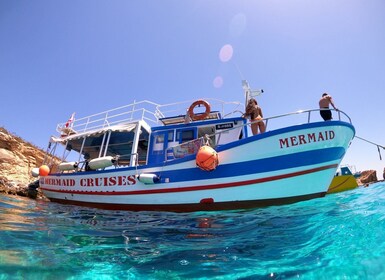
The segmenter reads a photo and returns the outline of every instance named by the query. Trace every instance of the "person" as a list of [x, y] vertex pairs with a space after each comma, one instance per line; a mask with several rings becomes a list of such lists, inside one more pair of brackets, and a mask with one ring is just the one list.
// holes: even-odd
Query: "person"
[[330, 109], [329, 110], [329, 105], [332, 105], [333, 108], [338, 111], [337, 107], [335, 105], [331, 96], [327, 93], [323, 93], [321, 99], [319, 100], [320, 114], [322, 118], [326, 121], [331, 120], [332, 118], [332, 113]]
[[89, 165], [90, 155], [87, 153], [85, 153], [84, 156], [84, 170], [87, 171], [91, 171], [91, 169]]
[[261, 107], [257, 103], [256, 99], [252, 98], [248, 101], [248, 103], [246, 107], [246, 111], [244, 115], [244, 117], [249, 118], [251, 123], [251, 128], [253, 135], [254, 135], [258, 134], [258, 130], [262, 133], [266, 131], [265, 123], [261, 120], [263, 120], [263, 115]]

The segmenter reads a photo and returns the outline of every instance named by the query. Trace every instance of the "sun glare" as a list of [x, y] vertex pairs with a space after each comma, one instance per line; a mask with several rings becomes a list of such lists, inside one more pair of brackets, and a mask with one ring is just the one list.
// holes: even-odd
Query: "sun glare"
[[223, 83], [223, 78], [220, 76], [218, 76], [214, 78], [213, 83], [214, 87], [217, 88], [218, 88], [222, 87]]
[[219, 57], [220, 61], [224, 62], [228, 62], [232, 57], [233, 53], [233, 47], [229, 44], [225, 44], [221, 49], [219, 53]]

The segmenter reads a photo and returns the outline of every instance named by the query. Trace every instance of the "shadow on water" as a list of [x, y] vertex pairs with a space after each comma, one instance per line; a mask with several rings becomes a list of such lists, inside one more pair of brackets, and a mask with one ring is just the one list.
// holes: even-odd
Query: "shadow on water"
[[205, 279], [285, 279], [301, 277], [308, 279], [331, 276], [369, 278], [384, 277], [385, 266], [385, 184], [376, 184], [369, 188], [361, 188], [312, 200], [289, 205], [248, 210], [186, 213], [109, 211], [64, 205], [9, 196], [0, 196], [0, 278], [8, 276], [48, 279], [57, 278], [95, 279], [108, 275], [108, 279]]

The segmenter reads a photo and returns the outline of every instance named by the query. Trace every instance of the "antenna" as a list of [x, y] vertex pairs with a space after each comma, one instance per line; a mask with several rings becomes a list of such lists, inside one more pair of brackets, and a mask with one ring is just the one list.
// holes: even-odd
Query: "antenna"
[[247, 106], [247, 102], [252, 98], [260, 95], [265, 92], [263, 89], [253, 90], [252, 91], [247, 80], [242, 80], [242, 86], [245, 96], [245, 106]]

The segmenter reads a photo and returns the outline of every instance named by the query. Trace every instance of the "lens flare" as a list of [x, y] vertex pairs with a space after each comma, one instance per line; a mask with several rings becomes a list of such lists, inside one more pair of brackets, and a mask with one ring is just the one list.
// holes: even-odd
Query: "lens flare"
[[218, 88], [222, 87], [223, 83], [223, 78], [220, 76], [218, 76], [214, 78], [213, 83], [214, 87], [217, 88]]
[[229, 30], [231, 36], [234, 37], [240, 37], [242, 33], [243, 33], [245, 29], [247, 24], [245, 15], [241, 13], [239, 13], [233, 17], [230, 23]]
[[227, 62], [232, 58], [233, 54], [233, 47], [229, 44], [225, 44], [221, 49], [219, 53], [219, 57], [222, 62]]

